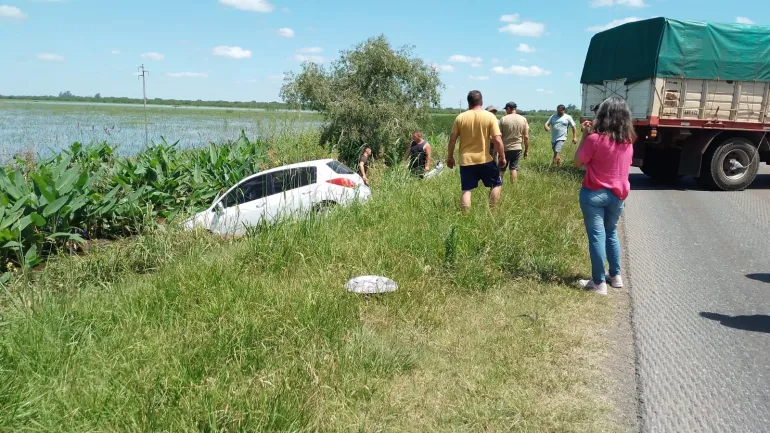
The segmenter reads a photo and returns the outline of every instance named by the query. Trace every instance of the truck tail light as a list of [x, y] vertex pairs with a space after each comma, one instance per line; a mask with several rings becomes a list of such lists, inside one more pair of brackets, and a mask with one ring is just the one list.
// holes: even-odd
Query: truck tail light
[[357, 185], [356, 184], [355, 182], [347, 178], [333, 178], [335, 179], [327, 180], [328, 183], [348, 188], [353, 188]]
[[650, 137], [652, 138], [656, 138], [657, 136], [657, 130], [653, 128], [650, 132]]

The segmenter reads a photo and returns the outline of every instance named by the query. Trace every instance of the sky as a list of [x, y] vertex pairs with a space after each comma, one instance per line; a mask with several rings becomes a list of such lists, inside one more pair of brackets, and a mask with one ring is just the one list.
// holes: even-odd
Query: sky
[[56, 95], [63, 90], [82, 95], [142, 97], [142, 86], [135, 73], [142, 63], [148, 71], [147, 98], [258, 101], [278, 101], [284, 72], [300, 70], [301, 61], [314, 61], [327, 65], [344, 50], [374, 35], [385, 34], [394, 46], [413, 45], [415, 54], [439, 70], [443, 83], [442, 106], [459, 107], [470, 89], [483, 91], [485, 103], [501, 106], [512, 100], [523, 110], [550, 109], [561, 103], [580, 105], [580, 77], [590, 38], [598, 31], [629, 21], [659, 16], [685, 20], [770, 24], [765, 0], [577, 0], [561, 2], [523, 1], [475, 2], [455, 0], [132, 0], [0, 0], [0, 95]]

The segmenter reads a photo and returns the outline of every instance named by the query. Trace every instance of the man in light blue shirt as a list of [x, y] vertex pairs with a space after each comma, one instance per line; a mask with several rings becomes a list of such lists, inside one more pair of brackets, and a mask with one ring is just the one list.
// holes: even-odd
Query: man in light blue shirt
[[552, 167], [561, 165], [561, 152], [568, 135], [570, 127], [573, 132], [573, 144], [577, 144], [577, 136], [576, 125], [572, 117], [565, 113], [566, 109], [564, 105], [557, 106], [557, 113], [551, 116], [544, 125], [545, 131], [551, 131], [551, 141], [554, 154], [552, 163]]

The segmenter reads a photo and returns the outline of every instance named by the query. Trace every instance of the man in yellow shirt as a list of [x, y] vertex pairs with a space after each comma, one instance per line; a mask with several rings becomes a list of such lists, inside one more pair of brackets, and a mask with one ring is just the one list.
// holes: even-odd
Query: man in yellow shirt
[[478, 185], [481, 180], [485, 186], [490, 189], [490, 205], [494, 207], [499, 200], [502, 181], [499, 170], [490, 154], [490, 138], [495, 148], [495, 152], [499, 155], [499, 164], [505, 167], [506, 163], [500, 128], [496, 116], [482, 108], [483, 100], [481, 92], [474, 90], [469, 93], [467, 98], [469, 110], [458, 115], [454, 122], [448, 148], [447, 166], [451, 169], [455, 166], [454, 152], [457, 139], [460, 138], [459, 153], [459, 159], [462, 195], [461, 196], [461, 206], [462, 210], [469, 210], [471, 203], [471, 193]]

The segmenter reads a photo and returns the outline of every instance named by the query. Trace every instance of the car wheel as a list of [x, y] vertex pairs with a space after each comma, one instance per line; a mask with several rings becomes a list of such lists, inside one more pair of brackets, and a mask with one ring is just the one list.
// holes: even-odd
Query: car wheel
[[337, 202], [326, 200], [316, 204], [312, 208], [312, 214], [323, 215], [327, 214], [330, 212], [337, 206]]
[[735, 137], [709, 149], [703, 157], [699, 183], [708, 188], [726, 191], [734, 191], [743, 190], [751, 184], [757, 175], [759, 167], [759, 157], [757, 149], [752, 142], [744, 138]]

